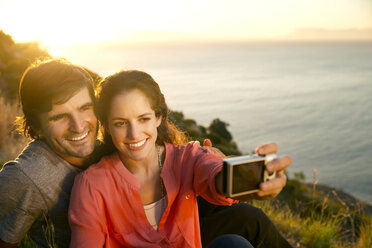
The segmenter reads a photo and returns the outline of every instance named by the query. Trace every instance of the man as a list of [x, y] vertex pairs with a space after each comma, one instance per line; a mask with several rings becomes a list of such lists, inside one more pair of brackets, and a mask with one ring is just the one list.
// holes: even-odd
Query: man
[[19, 242], [28, 231], [38, 245], [44, 247], [52, 246], [67, 247], [70, 234], [67, 215], [69, 196], [75, 175], [82, 171], [85, 159], [92, 154], [95, 146], [97, 130], [97, 119], [94, 112], [94, 95], [93, 80], [85, 70], [62, 61], [49, 61], [27, 69], [21, 80], [20, 89], [20, 97], [24, 114], [23, 121], [24, 134], [34, 139], [16, 160], [6, 164], [0, 175], [0, 239], [6, 243], [15, 244]]
[[[0, 247], [14, 247], [24, 236], [28, 232], [39, 247], [68, 247], [70, 238], [70, 230], [67, 218], [69, 196], [75, 175], [83, 170], [94, 151], [96, 143], [98, 125], [94, 110], [94, 91], [93, 80], [85, 70], [62, 60], [50, 60], [30, 66], [25, 72], [21, 80], [20, 89], [20, 97], [24, 114], [23, 119], [23, 130], [25, 135], [34, 139], [15, 161], [8, 162], [0, 173]], [[222, 232], [235, 233], [248, 232], [249, 225], [239, 228], [242, 218], [240, 214], [248, 210], [235, 207], [237, 206], [220, 209], [216, 206], [200, 203], [202, 236], [205, 232], [209, 236], [203, 242], [207, 243]], [[269, 183], [264, 183], [258, 197], [274, 196], [280, 192], [286, 180], [283, 170], [291, 163], [289, 158], [281, 158], [272, 164], [271, 170], [278, 171], [278, 178]], [[254, 226], [264, 228], [270, 233], [274, 231], [278, 239], [283, 239], [272, 224], [263, 213], [252, 207], [249, 216], [243, 217], [247, 221], [254, 221]], [[220, 217], [232, 216], [240, 222], [231, 223], [233, 227], [217, 230], [215, 223], [225, 222]], [[276, 145], [272, 143], [261, 147], [261, 154], [276, 152]], [[257, 231], [253, 236], [260, 242], [260, 235], [261, 231]], [[255, 217], [257, 213], [261, 214], [259, 218]]]

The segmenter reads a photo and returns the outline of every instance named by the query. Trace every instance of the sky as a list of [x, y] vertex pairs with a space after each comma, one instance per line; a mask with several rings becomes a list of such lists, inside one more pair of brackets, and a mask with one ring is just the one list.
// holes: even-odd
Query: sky
[[215, 41], [219, 42], [232, 41], [263, 40], [282, 40], [367, 39], [372, 40], [372, 0], [218, 0], [118, 0], [90, 1], [80, 0], [0, 0], [0, 29], [9, 34], [18, 42], [38, 41], [51, 51], [62, 47], [85, 44], [124, 43], [191, 41]]

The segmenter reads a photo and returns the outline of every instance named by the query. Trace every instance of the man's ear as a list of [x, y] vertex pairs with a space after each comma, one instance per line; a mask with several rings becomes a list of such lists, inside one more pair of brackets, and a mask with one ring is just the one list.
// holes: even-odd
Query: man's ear
[[39, 125], [39, 127], [36, 128], [36, 127], [33, 128], [35, 133], [37, 137], [37, 139], [42, 139], [46, 137], [43, 135], [42, 129]]

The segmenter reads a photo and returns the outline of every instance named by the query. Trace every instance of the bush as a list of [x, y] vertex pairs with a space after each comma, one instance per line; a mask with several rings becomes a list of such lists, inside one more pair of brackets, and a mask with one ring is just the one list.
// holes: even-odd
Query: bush
[[0, 113], [2, 114], [2, 118], [0, 120], [0, 161], [7, 161], [16, 158], [17, 156], [23, 149], [29, 140], [25, 138], [21, 135], [15, 132], [14, 120], [16, 119], [17, 114], [20, 114], [20, 110], [16, 104], [11, 104], [6, 102], [6, 100], [2, 97], [0, 97]]

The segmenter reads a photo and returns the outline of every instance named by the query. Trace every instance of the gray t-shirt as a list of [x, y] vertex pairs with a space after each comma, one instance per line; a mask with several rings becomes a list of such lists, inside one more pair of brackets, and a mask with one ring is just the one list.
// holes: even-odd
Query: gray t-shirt
[[69, 246], [70, 236], [70, 230], [67, 217], [68, 211], [69, 199], [74, 178], [81, 170], [73, 166], [55, 154], [43, 141], [35, 140], [30, 143], [16, 160], [8, 162], [0, 173], [0, 239], [8, 243], [18, 243], [28, 231], [31, 238], [36, 242], [39, 247], [48, 247], [56, 245], [60, 248]]

